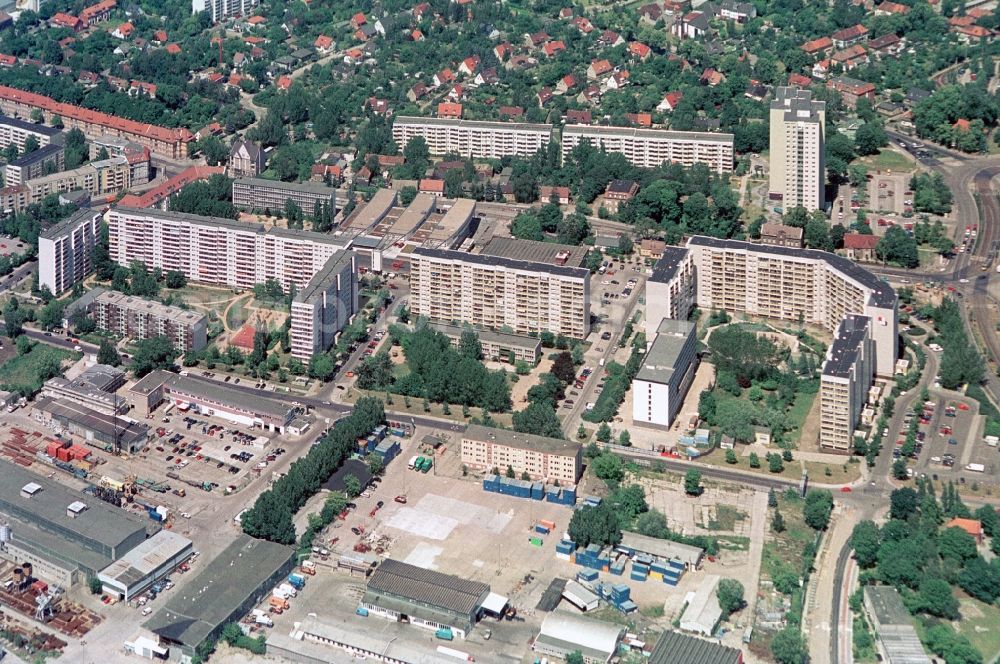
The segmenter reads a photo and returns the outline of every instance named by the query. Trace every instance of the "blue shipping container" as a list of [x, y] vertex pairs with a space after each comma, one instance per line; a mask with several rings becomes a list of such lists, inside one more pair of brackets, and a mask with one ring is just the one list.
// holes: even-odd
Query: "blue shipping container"
[[542, 534], [546, 534], [546, 535], [550, 533], [550, 529], [538, 523], [535, 527], [535, 532], [538, 533]]

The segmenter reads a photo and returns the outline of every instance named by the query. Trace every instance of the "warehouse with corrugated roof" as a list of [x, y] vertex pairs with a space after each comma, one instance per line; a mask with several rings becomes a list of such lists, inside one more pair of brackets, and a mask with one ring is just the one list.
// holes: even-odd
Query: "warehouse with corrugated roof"
[[427, 629], [450, 629], [455, 636], [464, 639], [479, 617], [483, 604], [490, 595], [490, 587], [486, 584], [422, 568], [399, 561], [389, 559], [382, 562], [371, 575], [366, 591], [361, 601], [361, 607], [371, 614], [394, 620], [406, 620], [412, 624]]
[[534, 652], [549, 656], [564, 658], [571, 653], [580, 651], [586, 664], [606, 664], [616, 652], [626, 629], [622, 626], [588, 618], [565, 612], [554, 612], [547, 615], [532, 647]]

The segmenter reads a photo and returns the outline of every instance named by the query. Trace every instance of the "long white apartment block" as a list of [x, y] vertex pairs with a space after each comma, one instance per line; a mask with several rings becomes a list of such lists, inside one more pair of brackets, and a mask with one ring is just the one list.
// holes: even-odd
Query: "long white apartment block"
[[553, 126], [546, 124], [476, 121], [458, 119], [400, 116], [394, 119], [392, 131], [394, 141], [401, 149], [414, 137], [423, 137], [431, 155], [457, 154], [465, 157], [483, 159], [497, 159], [507, 156], [531, 156], [550, 143]]
[[677, 163], [688, 166], [698, 163], [705, 163], [716, 173], [732, 172], [734, 155], [734, 135], [725, 133], [671, 131], [667, 130], [583, 125], [567, 125], [562, 131], [561, 154], [564, 161], [579, 143], [589, 142], [592, 146], [624, 155], [633, 165], [645, 168], [656, 168], [665, 163]]
[[[341, 242], [329, 235], [307, 231], [272, 228], [225, 219], [151, 209], [114, 208], [107, 213], [111, 259], [124, 266], [140, 260], [150, 269], [179, 270], [191, 281], [240, 289], [249, 289], [270, 279], [276, 279], [286, 291], [293, 287], [299, 292], [295, 299], [301, 305], [292, 309], [292, 329], [296, 356], [303, 360], [328, 347], [336, 335], [354, 315], [357, 307], [357, 289], [354, 273], [354, 253], [346, 250]], [[333, 265], [346, 265], [351, 268], [335, 270]]]
[[440, 249], [418, 248], [411, 255], [411, 308], [414, 316], [425, 316], [432, 320], [464, 323], [494, 329], [508, 327], [518, 334], [549, 332], [575, 338], [584, 338], [590, 330], [589, 287], [589, 269]]
[[5, 115], [0, 115], [0, 150], [5, 149], [12, 143], [17, 145], [19, 152], [23, 152], [25, 148], [25, 142], [29, 136], [34, 136], [38, 142], [38, 147], [44, 147], [54, 142], [63, 144], [62, 130], [57, 128], [30, 122]]
[[71, 217], [42, 232], [39, 236], [38, 252], [39, 266], [39, 286], [47, 286], [52, 293], [57, 295], [73, 287], [76, 283], [81, 282], [92, 269], [92, 255], [101, 226], [101, 212], [84, 208], [76, 212]]

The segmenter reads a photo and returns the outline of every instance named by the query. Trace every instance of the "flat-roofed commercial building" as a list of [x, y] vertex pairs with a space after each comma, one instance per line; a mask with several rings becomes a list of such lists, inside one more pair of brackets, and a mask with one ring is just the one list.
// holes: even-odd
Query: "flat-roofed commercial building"
[[100, 228], [101, 220], [100, 212], [86, 209], [77, 211], [71, 217], [42, 232], [39, 236], [38, 254], [39, 266], [39, 285], [48, 287], [53, 294], [58, 295], [82, 281], [92, 269], [92, 256]]
[[575, 338], [584, 338], [590, 330], [589, 271], [585, 269], [494, 256], [470, 254], [459, 251], [418, 248], [411, 254], [411, 307], [414, 315], [440, 321], [455, 321], [481, 327], [496, 329], [506, 326], [520, 334], [549, 332]]
[[375, 570], [370, 577], [360, 605], [371, 614], [397, 621], [406, 615], [411, 625], [432, 630], [450, 628], [455, 636], [465, 638], [479, 618], [481, 607], [490, 594], [490, 588], [487, 584], [422, 568], [392, 559], [385, 559]]
[[662, 319], [656, 331], [656, 335], [642, 357], [642, 364], [632, 383], [633, 397], [633, 421], [637, 424], [669, 428], [678, 412], [694, 376], [697, 365], [697, 345], [696, 326], [687, 320]]
[[[172, 650], [177, 649], [183, 657], [190, 659], [200, 644], [214, 637], [218, 637], [227, 623], [238, 621], [269, 594], [294, 568], [296, 552], [290, 547], [240, 534], [218, 555], [205, 562], [197, 576], [188, 583], [176, 588], [159, 610], [142, 626], [157, 635]], [[183, 658], [172, 655], [177, 661]]]
[[104, 592], [109, 593], [124, 601], [133, 600], [156, 582], [166, 577], [193, 554], [193, 545], [190, 540], [170, 530], [163, 530], [141, 543], [109, 566], [99, 572], [97, 577], [103, 586]]
[[533, 480], [558, 481], [563, 484], [576, 484], [582, 469], [582, 446], [576, 442], [470, 424], [463, 435], [461, 451], [462, 463], [475, 468], [490, 470], [496, 467], [502, 474], [508, 466], [519, 476], [526, 472]]
[[3, 555], [18, 563], [31, 562], [35, 575], [68, 587], [105, 568], [114, 560], [124, 555], [146, 539], [148, 520], [62, 485], [14, 464], [0, 460], [0, 519], [9, 523], [12, 536]]
[[177, 307], [164, 305], [158, 302], [111, 291], [103, 291], [89, 304], [88, 310], [99, 330], [112, 332], [122, 337], [137, 339], [146, 339], [158, 336], [167, 336], [180, 352], [197, 351], [207, 345], [207, 317], [203, 314]]
[[19, 153], [23, 152], [25, 148], [25, 142], [29, 136], [34, 136], [41, 148], [53, 143], [64, 143], [64, 138], [60, 129], [0, 114], [0, 150], [6, 149], [11, 143], [17, 145]]
[[552, 126], [547, 124], [478, 121], [457, 119], [400, 116], [395, 118], [392, 130], [394, 141], [401, 147], [407, 145], [412, 138], [421, 137], [425, 140], [431, 155], [455, 154], [473, 159], [497, 159], [507, 156], [531, 156], [550, 143], [552, 136]]
[[925, 651], [913, 623], [913, 617], [906, 608], [898, 591], [893, 586], [879, 586], [865, 586], [863, 602], [878, 640], [881, 661], [891, 664], [928, 664], [932, 661]]
[[849, 454], [853, 446], [854, 430], [867, 399], [868, 389], [874, 377], [874, 343], [871, 337], [872, 321], [866, 316], [850, 314], [842, 321], [828, 350], [822, 369], [820, 392], [821, 407], [820, 432], [820, 446]]
[[297, 204], [306, 216], [312, 216], [317, 202], [330, 207], [331, 213], [336, 210], [335, 188], [313, 183], [291, 183], [259, 178], [239, 178], [233, 181], [232, 198], [233, 205], [239, 208], [260, 211], [268, 210], [276, 214], [283, 214], [286, 204], [290, 200]]
[[541, 356], [541, 343], [538, 337], [497, 332], [488, 329], [472, 328], [474, 327], [431, 322], [428, 326], [448, 337], [452, 345], [456, 347], [460, 346], [462, 334], [467, 331], [473, 332], [478, 336], [484, 357], [491, 360], [507, 361], [513, 356], [514, 362], [523, 361], [533, 364], [537, 363]]
[[65, 161], [65, 148], [62, 144], [52, 143], [24, 155], [7, 164], [4, 170], [4, 185], [9, 186], [15, 186], [23, 184], [27, 181], [41, 177], [47, 173], [52, 173], [60, 171], [64, 168]]
[[310, 281], [304, 289], [296, 294], [291, 305], [291, 326], [289, 331], [292, 356], [307, 361], [316, 353], [322, 352], [331, 346], [337, 333], [343, 329], [358, 308], [358, 290], [356, 276], [356, 256], [354, 252], [344, 251], [330, 259], [325, 265]]
[[150, 427], [127, 417], [114, 415], [99, 411], [77, 402], [48, 396], [36, 400], [33, 405], [33, 415], [35, 419], [51, 429], [79, 436], [96, 447], [103, 447], [109, 450], [117, 448], [130, 453], [136, 453], [148, 444], [152, 435]]
[[589, 142], [593, 147], [622, 154], [635, 166], [646, 168], [656, 168], [665, 163], [677, 163], [687, 166], [703, 163], [716, 173], [732, 172], [734, 155], [734, 138], [732, 134], [701, 132], [685, 132], [651, 129], [581, 125], [567, 125], [562, 132], [561, 154], [564, 161], [576, 146], [583, 142]]
[[41, 395], [51, 397], [61, 403], [75, 403], [105, 415], [124, 414], [128, 409], [128, 403], [126, 399], [117, 395], [113, 391], [106, 391], [82, 377], [71, 380], [58, 376], [45, 381]]
[[147, 414], [164, 401], [193, 409], [208, 416], [217, 416], [243, 426], [256, 427], [280, 433], [284, 433], [300, 410], [298, 406], [275, 399], [235, 389], [227, 385], [190, 376], [184, 376], [158, 370], [148, 374], [129, 388], [131, 398], [142, 414]]

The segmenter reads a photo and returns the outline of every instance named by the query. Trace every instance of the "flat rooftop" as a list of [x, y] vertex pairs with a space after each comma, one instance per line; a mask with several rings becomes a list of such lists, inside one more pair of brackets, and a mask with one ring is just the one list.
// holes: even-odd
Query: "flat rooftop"
[[113, 439], [117, 438], [122, 446], [131, 446], [133, 442], [143, 441], [149, 434], [150, 426], [131, 420], [106, 414], [92, 410], [83, 405], [66, 400], [59, 400], [49, 397], [42, 397], [35, 402], [34, 408], [49, 413], [56, 418], [62, 418], [88, 430], [102, 435], [108, 439]]
[[353, 216], [345, 223], [345, 227], [361, 230], [366, 230], [382, 220], [395, 205], [397, 198], [397, 192], [391, 189], [379, 189], [368, 202], [355, 212]]
[[263, 178], [238, 178], [234, 180], [234, 187], [238, 186], [253, 187], [266, 187], [288, 191], [293, 191], [325, 196], [333, 197], [336, 190], [333, 188], [322, 184], [310, 182], [295, 183]]
[[557, 244], [548, 242], [501, 237], [493, 237], [482, 249], [480, 253], [485, 255], [559, 266], [572, 267], [583, 267], [586, 257], [589, 252], [589, 247]]
[[116, 306], [127, 310], [149, 314], [167, 320], [186, 325], [195, 325], [203, 322], [207, 324], [207, 317], [203, 314], [191, 310], [165, 305], [156, 301], [128, 295], [114, 291], [104, 291], [94, 298], [94, 303]]
[[864, 593], [875, 613], [875, 617], [881, 627], [896, 625], [912, 626], [913, 622], [912, 616], [903, 603], [902, 599], [897, 590], [893, 586], [876, 585], [872, 586], [865, 586]]
[[485, 121], [457, 119], [410, 116], [397, 116], [394, 121], [394, 125], [439, 126], [458, 128], [490, 130], [517, 131], [552, 134], [553, 126], [549, 124]]
[[[116, 549], [124, 542], [141, 532], [145, 538], [147, 520], [88, 495], [75, 491], [15, 464], [0, 460], [0, 512], [8, 513], [24, 521], [39, 525], [44, 531], [57, 530], [70, 542], [93, 541], [106, 547]], [[67, 516], [67, 506], [78, 501], [84, 502], [88, 508], [74, 517]], [[21, 489], [30, 482], [43, 487], [29, 498], [21, 497]]]
[[655, 264], [649, 279], [650, 282], [667, 283], [674, 277], [681, 263], [687, 255], [688, 251], [686, 247], [666, 246], [664, 249], [661, 257]]
[[[360, 622], [343, 620], [336, 621], [331, 617], [324, 616], [322, 622], [319, 618], [309, 617], [302, 621], [294, 635], [289, 635], [283, 630], [271, 630], [266, 637], [270, 652], [274, 648], [303, 655], [311, 661], [339, 661], [337, 657], [349, 657], [335, 646], [317, 642], [315, 638], [355, 647], [369, 653], [379, 653], [384, 657], [415, 664], [454, 664], [458, 661], [452, 657], [439, 654], [433, 648], [433, 642], [428, 645], [399, 638], [399, 629], [405, 630], [410, 627], [382, 620]], [[295, 638], [301, 635], [306, 638]]]
[[657, 329], [657, 334], [652, 344], [642, 358], [642, 364], [635, 379], [664, 384], [668, 383], [677, 368], [677, 363], [684, 348], [694, 332], [696, 325], [686, 320], [663, 319]]
[[871, 319], [863, 315], [849, 314], [843, 319], [839, 325], [833, 342], [829, 348], [827, 356], [822, 368], [822, 375], [843, 378], [850, 378], [851, 369], [856, 361], [863, 342], [868, 335]]
[[490, 442], [520, 449], [525, 449], [546, 452], [552, 454], [574, 455], [581, 449], [581, 444], [573, 441], [553, 438], [472, 424], [468, 426], [462, 437], [469, 440]]
[[295, 295], [294, 302], [310, 302], [321, 295], [336, 276], [341, 273], [345, 266], [352, 265], [356, 254], [350, 250], [337, 253], [328, 260], [306, 285], [303, 289]]
[[192, 549], [192, 541], [170, 530], [162, 530], [155, 535], [137, 546], [99, 573], [103, 577], [113, 579], [127, 588], [139, 583], [166, 563], [181, 554]]
[[189, 582], [176, 589], [165, 605], [144, 624], [145, 628], [167, 639], [194, 648], [204, 640], [256, 594], [261, 585], [289, 565], [295, 552], [292, 548], [263, 540], [258, 540], [241, 533], [224, 551], [206, 563], [199, 574]]
[[280, 418], [286, 417], [296, 406], [281, 401], [238, 389], [212, 381], [202, 380], [196, 377], [171, 374], [166, 384], [169, 389], [194, 396], [209, 398], [218, 403], [234, 405], [255, 413]]
[[418, 247], [413, 251], [412, 256], [421, 257], [452, 262], [463, 262], [469, 264], [510, 269], [536, 273], [541, 272], [563, 277], [585, 280], [589, 278], [590, 274], [589, 270], [582, 268], [561, 266], [480, 254], [472, 254], [460, 251], [437, 249]]
[[686, 142], [712, 142], [733, 145], [734, 135], [726, 133], [679, 131], [625, 127], [616, 127], [592, 125], [567, 125], [563, 130], [563, 136], [569, 135], [592, 136], [604, 136], [614, 138], [632, 138], [659, 141]]
[[680, 560], [693, 566], [697, 564], [704, 552], [702, 548], [673, 541], [655, 538], [623, 530], [620, 546], [664, 559], [675, 559]]
[[437, 196], [430, 194], [419, 193], [390, 227], [386, 233], [396, 236], [407, 237], [426, 221], [428, 217], [436, 208]]
[[467, 330], [475, 332], [481, 341], [494, 343], [515, 348], [527, 348], [532, 349], [540, 346], [540, 338], [531, 336], [500, 332], [475, 327], [436, 322], [429, 322], [428, 327], [442, 333], [451, 338], [460, 338], [463, 332]]
[[43, 239], [56, 239], [65, 235], [73, 230], [80, 224], [84, 222], [100, 216], [99, 212], [88, 209], [82, 209], [74, 213], [68, 218], [47, 229], [39, 234], [39, 237]]

